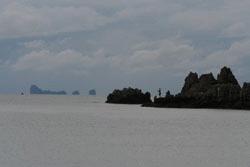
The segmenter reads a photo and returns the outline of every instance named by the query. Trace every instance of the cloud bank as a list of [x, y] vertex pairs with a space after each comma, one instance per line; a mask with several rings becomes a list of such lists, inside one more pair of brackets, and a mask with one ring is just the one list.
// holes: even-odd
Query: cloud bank
[[[46, 81], [46, 75], [61, 76], [66, 79], [81, 76], [85, 79], [91, 80], [98, 87], [102, 87], [100, 77], [115, 78], [112, 82], [116, 82], [113, 86], [123, 86], [126, 77], [127, 83], [147, 88], [158, 87], [165, 83], [164, 87], [174, 88], [178, 79], [180, 79], [190, 71], [206, 72], [211, 71], [216, 72], [223, 65], [231, 66], [241, 80], [247, 80], [249, 68], [250, 28], [249, 14], [250, 2], [246, 0], [214, 0], [210, 1], [192, 0], [188, 1], [180, 0], [107, 0], [100, 1], [94, 0], [83, 1], [79, 0], [56, 0], [52, 1], [46, 0], [42, 1], [34, 0], [2, 0], [0, 4], [0, 40], [2, 69], [7, 70], [10, 77], [9, 82], [13, 82], [16, 78], [29, 72], [30, 78], [26, 78], [29, 82], [33, 81], [32, 76], [42, 76]], [[151, 84], [148, 85], [139, 81], [143, 80]], [[152, 79], [157, 81], [151, 83]]]

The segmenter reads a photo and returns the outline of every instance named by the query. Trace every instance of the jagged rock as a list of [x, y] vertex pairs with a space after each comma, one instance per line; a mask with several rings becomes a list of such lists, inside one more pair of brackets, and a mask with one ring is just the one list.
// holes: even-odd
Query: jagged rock
[[231, 103], [236, 101], [240, 99], [241, 86], [230, 83], [227, 83], [229, 84], [220, 84], [216, 85], [217, 93], [217, 98], [219, 101], [230, 102], [231, 102]]
[[241, 88], [238, 82], [232, 72], [230, 68], [223, 67], [218, 75], [217, 80], [214, 77], [212, 73], [201, 75], [198, 79], [198, 73], [191, 73], [186, 77], [184, 85], [182, 89], [181, 93], [174, 96], [167, 96], [163, 98], [155, 98], [153, 104], [148, 104], [144, 106], [166, 107], [197, 108], [216, 108], [239, 109], [250, 109], [250, 83], [244, 83], [243, 88]]
[[241, 91], [241, 97], [243, 105], [250, 107], [250, 83], [244, 83]]
[[75, 96], [80, 95], [80, 92], [76, 90], [77, 91], [73, 91], [72, 94], [73, 95], [77, 95]]
[[93, 89], [89, 91], [89, 95], [94, 96], [96, 95], [96, 91], [97, 90]]
[[226, 84], [230, 83], [235, 85], [239, 85], [239, 84], [232, 72], [230, 68], [226, 67], [223, 67], [217, 77], [217, 80], [219, 84]]
[[140, 89], [134, 88], [136, 89], [130, 88], [125, 88], [122, 90], [115, 90], [110, 94], [108, 95], [107, 100], [106, 102], [109, 103], [127, 104], [136, 104], [151, 103], [151, 96], [149, 92], [147, 92], [144, 94]]
[[199, 80], [199, 84], [197, 85], [198, 89], [198, 93], [197, 93], [198, 95], [211, 96], [216, 96], [216, 93], [214, 89], [214, 86], [217, 82], [212, 73], [208, 73], [210, 74], [204, 74], [200, 76]]
[[208, 73], [210, 74], [205, 74], [201, 75], [199, 79], [199, 83], [204, 84], [202, 85], [209, 84], [215, 84], [217, 82], [212, 73]]
[[197, 73], [190, 72], [189, 74], [185, 79], [185, 83], [182, 89], [181, 94], [184, 95], [188, 94], [188, 93], [187, 91], [195, 84], [199, 82], [198, 75]]
[[[214, 91], [209, 90], [212, 89], [213, 85], [215, 85], [217, 82], [212, 73], [206, 74], [201, 75], [198, 80], [194, 77], [195, 76], [197, 76], [198, 79], [198, 76], [196, 73], [192, 73], [191, 75], [196, 74], [192, 77], [194, 79], [190, 81], [193, 81], [192, 84], [188, 84], [190, 79], [190, 75], [186, 78], [188, 78], [185, 83], [183, 89], [183, 90], [185, 89], [186, 90], [181, 92], [183, 93], [180, 93], [184, 96], [191, 97], [198, 97], [203, 96], [209, 93], [209, 95], [213, 92], [214, 94]], [[186, 86], [189, 85], [191, 86]]]
[[250, 101], [250, 83], [244, 83], [242, 88], [242, 92], [241, 93], [244, 98], [246, 101]]

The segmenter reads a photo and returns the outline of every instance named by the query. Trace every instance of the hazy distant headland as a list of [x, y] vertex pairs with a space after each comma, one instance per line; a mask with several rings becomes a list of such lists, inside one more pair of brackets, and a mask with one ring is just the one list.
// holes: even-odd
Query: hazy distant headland
[[37, 94], [52, 95], [66, 95], [67, 94], [66, 91], [58, 91], [44, 90], [35, 85], [31, 85], [30, 90], [30, 94]]
[[[185, 78], [185, 82], [183, 87], [180, 93], [173, 95], [168, 91], [162, 98], [161, 94], [161, 90], [159, 88], [159, 95], [157, 98], [156, 95], [151, 103], [150, 99], [150, 93], [148, 92], [144, 94], [140, 89], [134, 89], [130, 88], [121, 90], [114, 90], [113, 93], [109, 94], [107, 98], [107, 103], [135, 104], [136, 103], [146, 107], [156, 107], [179, 108], [210, 108], [233, 109], [250, 109], [250, 83], [244, 83], [242, 88], [229, 67], [223, 67], [218, 75], [216, 80], [212, 73], [204, 74], [200, 75], [199, 77], [197, 73], [190, 72], [188, 76]], [[147, 99], [145, 102], [145, 94], [147, 94]]]
[[72, 95], [76, 96], [80, 95], [80, 92], [77, 90], [76, 90], [72, 92]]
[[92, 96], [96, 96], [96, 90], [95, 89], [91, 89], [90, 91], [89, 89], [89, 95]]
[[[67, 92], [63, 90], [62, 91], [58, 91], [46, 90], [40, 88], [36, 85], [31, 85], [30, 90], [30, 94], [43, 95], [67, 95]], [[82, 95], [81, 94], [79, 90], [76, 90], [72, 92], [71, 95], [76, 96]], [[96, 95], [96, 91], [95, 89], [91, 89], [90, 91], [89, 89], [89, 95], [94, 96]]]

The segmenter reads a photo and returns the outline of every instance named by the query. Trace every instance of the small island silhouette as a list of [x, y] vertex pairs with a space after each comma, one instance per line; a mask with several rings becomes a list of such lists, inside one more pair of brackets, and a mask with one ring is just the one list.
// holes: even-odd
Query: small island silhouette
[[65, 95], [68, 94], [64, 91], [58, 91], [44, 90], [35, 85], [31, 85], [30, 90], [30, 94], [37, 94], [52, 95]]
[[[185, 78], [185, 82], [181, 92], [175, 95], [171, 95], [170, 90], [166, 93], [165, 97], [155, 97], [151, 102], [150, 93], [148, 92], [144, 94], [141, 90], [137, 89], [129, 88], [121, 90], [114, 90], [114, 92], [108, 95], [107, 99], [107, 103], [135, 104], [141, 104], [145, 107], [155, 107], [178, 108], [208, 108], [231, 109], [250, 109], [250, 83], [244, 83], [242, 88], [229, 67], [223, 67], [218, 75], [216, 80], [212, 73], [204, 74], [200, 76], [196, 73], [190, 72], [188, 76]], [[161, 94], [161, 89], [159, 89], [159, 94]]]
[[79, 94], [81, 93], [77, 90], [76, 90], [72, 92], [72, 95], [77, 96], [81, 95]]
[[91, 89], [90, 91], [89, 89], [89, 95], [92, 96], [96, 96], [96, 94], [97, 94], [95, 89]]

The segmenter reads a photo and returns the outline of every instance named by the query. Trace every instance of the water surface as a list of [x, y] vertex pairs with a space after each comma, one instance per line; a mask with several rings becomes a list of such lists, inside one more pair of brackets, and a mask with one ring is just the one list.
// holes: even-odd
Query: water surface
[[208, 110], [143, 108], [138, 105], [122, 105], [104, 104], [105, 98], [93, 97], [71, 96], [0, 96], [0, 166], [9, 167], [103, 167], [160, 167], [164, 166], [179, 167], [193, 167], [197, 166], [208, 167], [237, 167], [235, 166], [246, 167], [250, 165], [250, 111], [223, 110]]

